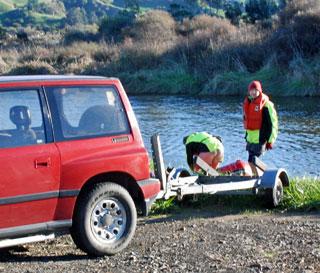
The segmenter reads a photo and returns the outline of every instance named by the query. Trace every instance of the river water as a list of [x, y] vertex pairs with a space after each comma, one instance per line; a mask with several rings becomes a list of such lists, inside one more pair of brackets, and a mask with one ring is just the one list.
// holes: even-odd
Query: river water
[[[223, 165], [233, 162], [238, 159], [247, 160], [247, 153], [245, 149], [244, 131], [242, 125], [242, 104], [243, 98], [237, 97], [200, 97], [168, 96], [130, 96], [130, 100], [139, 123], [145, 144], [151, 156], [150, 137], [155, 133], [159, 133], [166, 166], [187, 167], [184, 146], [182, 142], [183, 137], [193, 132], [200, 131], [205, 131], [222, 137], [225, 150], [225, 159]], [[270, 168], [285, 168], [291, 176], [320, 176], [320, 98], [290, 98], [272, 98], [279, 116], [279, 135], [273, 150], [267, 152], [261, 158]]]

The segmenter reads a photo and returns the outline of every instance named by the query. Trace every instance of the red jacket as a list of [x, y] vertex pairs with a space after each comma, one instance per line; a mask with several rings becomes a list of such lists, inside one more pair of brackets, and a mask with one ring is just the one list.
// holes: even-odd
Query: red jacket
[[244, 119], [243, 120], [244, 124], [244, 128], [247, 130], [259, 130], [261, 129], [262, 121], [262, 110], [265, 104], [269, 101], [269, 97], [266, 95], [260, 92], [260, 96], [255, 99], [251, 101], [246, 96], [243, 106]]

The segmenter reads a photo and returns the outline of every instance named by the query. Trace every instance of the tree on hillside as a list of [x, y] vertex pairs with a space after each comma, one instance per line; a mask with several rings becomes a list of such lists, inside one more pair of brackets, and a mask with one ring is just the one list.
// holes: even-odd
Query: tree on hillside
[[139, 14], [140, 12], [140, 7], [139, 0], [126, 0], [124, 1], [125, 5], [125, 9], [129, 12], [131, 12], [135, 14]]
[[174, 20], [181, 21], [185, 18], [191, 18], [193, 14], [185, 7], [181, 5], [175, 3], [171, 3], [173, 4], [170, 4], [168, 12], [176, 19]]
[[64, 4], [67, 9], [81, 7], [79, 8], [83, 8], [88, 2], [88, 0], [63, 0]]
[[233, 24], [238, 25], [241, 17], [245, 9], [243, 3], [236, 1], [232, 2], [228, 2], [224, 7], [225, 11], [225, 15]]
[[208, 0], [206, 1], [211, 7], [218, 8], [218, 9], [224, 7], [227, 3], [231, 2], [235, 2], [234, 1], [224, 0]]
[[79, 7], [75, 8], [73, 8], [68, 11], [67, 14], [66, 19], [66, 23], [70, 25], [85, 24], [87, 21], [86, 17], [86, 13], [84, 9]]
[[134, 21], [134, 17], [133, 13], [130, 13], [126, 11], [122, 11], [124, 12], [119, 12], [117, 15], [112, 17], [106, 16], [101, 20], [99, 27], [99, 32], [104, 39], [109, 41], [111, 40], [118, 41], [122, 39], [122, 29], [131, 25]]
[[277, 0], [248, 0], [245, 6], [245, 10], [247, 14], [248, 20], [252, 23], [254, 23], [259, 20], [263, 20], [268, 19], [279, 10], [279, 1]]
[[31, 0], [33, 1], [29, 1], [27, 6], [29, 10], [35, 11], [39, 13], [54, 15], [64, 15], [66, 11], [63, 2], [57, 0], [42, 2], [37, 1], [39, 0]]

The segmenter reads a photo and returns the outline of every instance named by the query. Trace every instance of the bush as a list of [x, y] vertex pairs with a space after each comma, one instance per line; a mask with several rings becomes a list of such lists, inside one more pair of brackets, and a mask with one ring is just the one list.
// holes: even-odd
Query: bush
[[67, 30], [63, 37], [64, 43], [65, 45], [69, 45], [75, 42], [84, 41], [90, 42], [95, 41], [97, 41], [98, 37], [96, 32], [89, 31], [76, 28], [72, 28], [72, 29]]
[[176, 38], [175, 29], [176, 25], [175, 21], [169, 13], [164, 11], [158, 10], [152, 10], [138, 17], [132, 26], [128, 30], [127, 28], [126, 34], [128, 35], [136, 41], [155, 42], [163, 42], [170, 41]]
[[0, 57], [0, 74], [2, 74], [6, 72], [8, 68], [8, 66], [6, 62], [5, 62], [1, 56]]
[[226, 6], [225, 7], [225, 16], [234, 24], [238, 25], [240, 20], [240, 18], [243, 13], [244, 9], [244, 4], [237, 1], [233, 1], [235, 2], [227, 2]]
[[291, 3], [299, 3], [299, 6], [287, 6], [288, 9], [283, 12], [280, 18], [281, 22], [277, 30], [273, 33], [268, 41], [268, 47], [278, 54], [279, 63], [286, 65], [293, 59], [300, 56], [308, 57], [312, 57], [320, 52], [320, 2], [314, 5], [319, 9], [309, 9], [313, 7], [310, 3], [314, 4], [313, 0], [308, 1], [302, 1], [306, 6], [302, 5], [301, 1], [295, 1]]
[[45, 62], [37, 61], [33, 61], [23, 64], [19, 65], [9, 71], [8, 75], [31, 75], [50, 74], [58, 74], [55, 68], [54, 68], [49, 64]]
[[64, 15], [66, 11], [63, 2], [55, 0], [49, 0], [51, 1], [46, 1], [38, 2], [33, 5], [32, 5], [31, 9], [36, 12], [41, 13], [53, 15]]
[[120, 60], [121, 69], [124, 69], [126, 71], [133, 71], [133, 72], [140, 69], [147, 69], [147, 68], [151, 69], [157, 67], [161, 62], [161, 56], [160, 56], [155, 52], [157, 51], [150, 48], [136, 45], [135, 46], [129, 47], [122, 49], [121, 53]]
[[230, 22], [229, 20], [223, 19], [217, 17], [206, 15], [198, 15], [191, 19], [187, 19], [183, 21], [182, 26], [184, 33], [189, 34], [195, 34], [204, 31], [209, 31], [212, 33], [217, 36], [224, 35], [234, 32], [236, 29]]
[[94, 60], [94, 61], [98, 62], [107, 63], [105, 64], [116, 62], [119, 60], [120, 54], [120, 47], [114, 44], [107, 44], [101, 43], [98, 49], [94, 52], [93, 52], [92, 56]]
[[226, 49], [236, 42], [235, 38], [238, 34], [238, 29], [227, 20], [215, 17], [211, 17], [206, 15], [200, 15], [190, 20], [183, 22], [185, 33], [188, 33], [187, 37], [183, 39], [172, 53], [175, 59], [179, 58], [186, 62], [190, 70], [194, 70], [204, 78], [211, 76], [214, 71], [223, 69], [229, 66], [229, 62]]
[[319, 0], [292, 0], [288, 2], [286, 6], [279, 14], [280, 23], [284, 26], [290, 24], [296, 15], [314, 12], [319, 14], [320, 10], [320, 4]]
[[268, 19], [269, 18], [278, 11], [279, 6], [278, 5], [278, 1], [276, 0], [248, 0], [245, 6], [245, 8], [247, 15], [248, 19], [251, 23], [255, 23], [256, 21]]
[[118, 16], [110, 17], [104, 17], [101, 21], [99, 27], [99, 32], [102, 37], [107, 41], [118, 41], [122, 40], [122, 30], [126, 27], [131, 26], [134, 20], [134, 14], [127, 12], [122, 12], [117, 15]]

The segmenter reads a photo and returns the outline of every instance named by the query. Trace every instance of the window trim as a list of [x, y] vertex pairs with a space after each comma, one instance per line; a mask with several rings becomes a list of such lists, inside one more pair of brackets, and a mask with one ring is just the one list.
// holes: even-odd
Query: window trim
[[[76, 140], [94, 139], [97, 138], [111, 137], [132, 134], [132, 130], [129, 119], [128, 114], [119, 91], [115, 85], [111, 84], [102, 84], [92, 85], [88, 84], [80, 85], [70, 85], [67, 84], [63, 85], [42, 86], [47, 99], [49, 108], [54, 139], [55, 142], [60, 142]], [[109, 133], [93, 135], [88, 135], [72, 137], [64, 137], [59, 116], [59, 112], [57, 104], [55, 98], [54, 93], [52, 89], [59, 88], [93, 88], [91, 87], [100, 88], [111, 88], [117, 93], [119, 101], [122, 107], [127, 123], [127, 130], [123, 132], [115, 134], [113, 133]]]
[[[15, 86], [8, 88], [9, 87], [3, 88], [0, 87], [0, 93], [11, 92], [16, 92], [20, 91], [25, 92], [36, 91], [38, 96], [38, 101], [42, 118], [42, 123], [44, 134], [45, 139], [44, 143], [33, 144], [27, 145], [23, 145], [12, 147], [6, 147], [7, 148], [15, 148], [41, 145], [51, 143], [53, 142], [52, 131], [51, 129], [50, 131], [50, 121], [49, 123], [47, 104], [44, 95], [43, 90], [41, 86], [35, 85], [37, 86], [19, 87], [15, 87]], [[0, 148], [1, 149], [5, 149], [5, 147], [2, 148]]]

